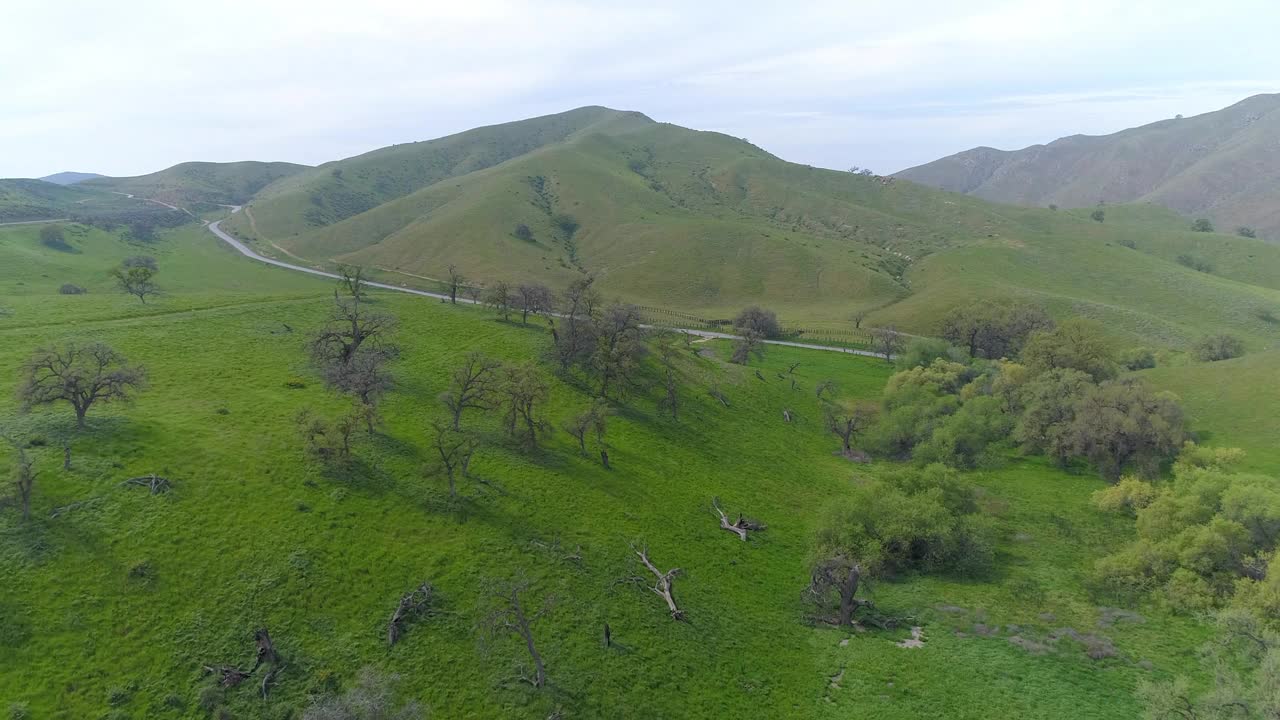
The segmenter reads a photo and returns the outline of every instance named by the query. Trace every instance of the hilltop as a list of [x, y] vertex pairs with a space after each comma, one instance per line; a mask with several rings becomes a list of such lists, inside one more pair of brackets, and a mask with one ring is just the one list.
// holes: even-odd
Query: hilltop
[[982, 146], [896, 173], [895, 177], [999, 202], [1043, 206], [1082, 207], [1116, 203], [1153, 202], [1190, 216], [1209, 218], [1227, 231], [1239, 226], [1254, 228], [1260, 236], [1280, 241], [1280, 198], [1275, 191], [1280, 182], [1280, 93], [1254, 96], [1221, 110], [1192, 117], [1169, 119], [1103, 136], [1076, 135], [1010, 152]]
[[158, 172], [134, 177], [122, 177], [100, 178], [86, 181], [80, 186], [86, 189], [130, 194], [186, 207], [196, 205], [240, 204], [246, 202], [263, 188], [275, 181], [305, 170], [306, 166], [291, 163], [246, 161], [228, 163], [194, 162], [182, 163]]
[[87, 180], [107, 177], [101, 174], [66, 171], [38, 178], [42, 181], [60, 185], [73, 185]]

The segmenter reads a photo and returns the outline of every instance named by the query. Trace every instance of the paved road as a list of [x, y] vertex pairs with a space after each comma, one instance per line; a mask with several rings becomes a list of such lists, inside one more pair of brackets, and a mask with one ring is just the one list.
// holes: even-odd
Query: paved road
[[69, 220], [69, 218], [56, 218], [54, 219], [38, 220], [18, 221], [6, 222], [0, 223], [0, 227], [7, 226], [13, 226], [33, 224], [39, 224], [65, 222]]
[[[318, 276], [336, 279], [341, 279], [337, 274], [293, 264], [260, 255], [244, 244], [221, 229], [220, 220], [207, 224], [208, 229], [217, 237], [248, 258], [274, 266]], [[839, 347], [780, 340], [765, 340], [766, 344], [842, 353], [870, 357], [883, 357], [870, 351]], [[426, 297], [448, 300], [448, 295], [366, 280], [368, 286]], [[739, 335], [695, 329], [677, 328], [666, 328], [700, 337], [718, 339], [738, 339]], [[458, 298], [456, 302], [470, 304], [481, 304], [466, 298]], [[240, 206], [226, 206], [232, 208], [232, 214], [240, 211]]]

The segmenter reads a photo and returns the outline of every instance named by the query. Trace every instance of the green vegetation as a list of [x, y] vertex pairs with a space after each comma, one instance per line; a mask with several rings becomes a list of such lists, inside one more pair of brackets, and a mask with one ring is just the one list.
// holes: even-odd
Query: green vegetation
[[133, 177], [94, 178], [78, 184], [83, 189], [129, 194], [186, 208], [198, 213], [213, 209], [218, 205], [238, 205], [244, 203], [273, 182], [309, 169], [305, 166], [290, 163], [245, 161], [226, 163], [190, 162], [177, 165], [155, 173]]
[[[729, 364], [730, 343], [668, 339], [634, 356], [629, 316], [602, 309], [581, 316], [593, 343], [559, 345], [538, 323], [502, 322], [489, 311], [370, 291], [361, 305], [396, 319], [393, 387], [380, 397], [376, 431], [347, 421], [352, 393], [328, 387], [311, 342], [341, 309], [331, 283], [245, 262], [191, 224], [145, 245], [94, 228], [68, 227], [78, 255], [41, 246], [38, 227], [0, 229], [0, 303], [13, 309], [0, 323], [0, 363], [15, 369], [39, 347], [74, 339], [103, 342], [148, 370], [149, 387], [129, 405], [95, 405], [82, 432], [68, 411], [21, 414], [8, 394], [5, 428], [34, 465], [29, 522], [14, 507], [0, 511], [0, 571], [13, 580], [0, 588], [0, 682], [10, 703], [33, 716], [284, 717], [290, 710], [323, 719], [375, 704], [394, 710], [414, 700], [435, 715], [545, 717], [557, 709], [579, 717], [719, 716], [726, 712], [815, 717], [1135, 716], [1139, 680], [1201, 674], [1186, 650], [1207, 639], [1205, 628], [1154, 605], [1140, 608], [1145, 622], [1127, 622], [1081, 586], [1096, 558], [1122, 547], [1132, 522], [1093, 510], [1088, 497], [1104, 483], [1012, 455], [963, 477], [939, 468], [849, 464], [826, 423], [817, 385], [833, 379], [841, 403], [877, 400], [892, 368], [881, 360], [771, 346], [745, 367]], [[899, 542], [876, 555], [855, 544], [880, 580], [859, 590], [886, 629], [851, 632], [805, 622], [812, 610], [803, 597], [826, 518], [857, 511], [868, 496], [898, 503], [876, 522], [904, 540], [921, 531], [932, 551], [918, 557]], [[510, 438], [504, 411], [466, 410], [459, 425], [478, 441], [451, 499], [432, 422], [453, 417], [438, 395], [457, 390], [457, 371], [472, 351], [532, 374], [546, 386], [533, 418], [573, 425], [608, 395], [607, 433], [585, 420], [585, 443], [569, 432]], [[166, 293], [145, 305], [112, 290], [108, 269], [142, 253], [163, 269]], [[533, 668], [521, 634], [505, 630], [514, 587], [547, 673], [542, 689], [510, 680]], [[254, 630], [269, 627], [276, 660], [236, 687], [218, 688], [216, 679], [253, 665]], [[399, 601], [427, 581], [431, 599], [388, 649], [387, 624]], [[663, 573], [678, 566], [673, 596], [688, 623], [671, 618], [633, 544]], [[341, 463], [312, 455], [296, 419], [305, 408], [324, 428], [317, 447], [350, 446]], [[730, 518], [744, 512], [768, 526], [743, 542], [717, 525], [714, 497]], [[663, 404], [667, 379], [674, 379], [679, 413]], [[89, 289], [87, 297], [58, 294], [68, 281]], [[580, 454], [607, 446], [609, 464]], [[167, 491], [150, 493], [152, 473], [168, 482]], [[275, 667], [267, 701], [257, 685]]]

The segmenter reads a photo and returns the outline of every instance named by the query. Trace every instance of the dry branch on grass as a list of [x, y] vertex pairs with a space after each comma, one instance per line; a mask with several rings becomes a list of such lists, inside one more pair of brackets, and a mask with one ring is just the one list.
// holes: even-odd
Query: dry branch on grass
[[684, 619], [684, 612], [679, 608], [674, 599], [672, 583], [681, 572], [680, 568], [674, 568], [664, 573], [651, 563], [647, 553], [647, 547], [638, 549], [633, 544], [632, 549], [644, 565], [656, 578], [655, 583], [651, 589], [665, 600], [672, 618], [679, 621]]
[[749, 531], [761, 531], [767, 529], [765, 525], [757, 521], [745, 518], [740, 512], [736, 521], [731, 522], [720, 506], [719, 498], [713, 498], [712, 509], [719, 517], [721, 528], [738, 535], [743, 542], [747, 541]]
[[434, 594], [434, 589], [429, 582], [424, 582], [419, 587], [402, 597], [388, 624], [387, 633], [388, 646], [394, 645], [403, 633], [403, 625], [410, 617], [419, 616], [429, 611]]
[[131, 485], [135, 485], [149, 488], [150, 494], [154, 495], [163, 493], [169, 491], [172, 487], [171, 482], [166, 478], [158, 476], [153, 473], [148, 475], [130, 478], [122, 482], [120, 486]]

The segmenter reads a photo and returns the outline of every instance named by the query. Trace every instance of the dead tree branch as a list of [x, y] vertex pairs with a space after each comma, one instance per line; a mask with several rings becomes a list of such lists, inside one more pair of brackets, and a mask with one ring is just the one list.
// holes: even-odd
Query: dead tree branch
[[756, 521], [745, 518], [741, 513], [735, 521], [731, 522], [720, 506], [719, 498], [713, 498], [712, 508], [719, 517], [720, 521], [720, 527], [725, 530], [737, 534], [743, 542], [747, 541], [749, 532], [764, 530], [766, 526]]
[[128, 479], [119, 484], [122, 486], [127, 485], [136, 485], [149, 488], [150, 494], [154, 495], [163, 493], [169, 491], [172, 487], [171, 482], [165, 478], [152, 473], [148, 475]]
[[663, 598], [667, 605], [672, 618], [678, 621], [684, 620], [684, 613], [675, 602], [672, 592], [672, 582], [682, 571], [678, 568], [674, 568], [664, 573], [651, 563], [647, 553], [647, 547], [638, 549], [633, 545], [632, 549], [644, 565], [656, 578], [655, 583], [651, 589], [657, 594]]
[[388, 646], [393, 646], [403, 633], [403, 623], [412, 616], [419, 616], [429, 611], [431, 602], [434, 594], [434, 589], [429, 582], [423, 582], [419, 587], [403, 596], [400, 601], [388, 624], [387, 635]]

